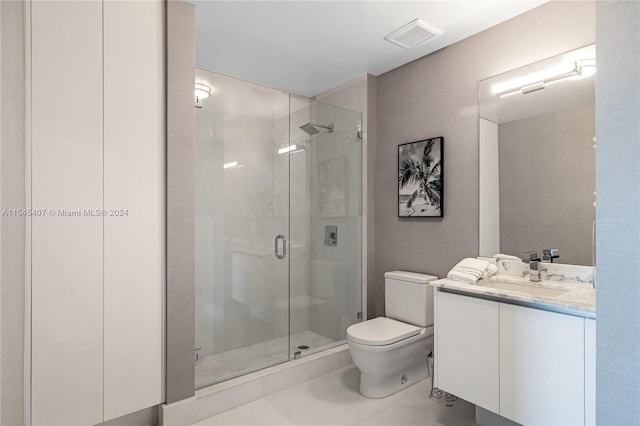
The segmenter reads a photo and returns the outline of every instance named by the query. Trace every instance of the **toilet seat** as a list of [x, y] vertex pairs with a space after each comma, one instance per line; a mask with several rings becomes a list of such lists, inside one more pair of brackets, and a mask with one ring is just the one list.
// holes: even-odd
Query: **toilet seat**
[[380, 317], [352, 325], [347, 330], [348, 339], [356, 343], [369, 346], [378, 346], [389, 345], [399, 341], [416, 335], [420, 333], [422, 328], [385, 317]]

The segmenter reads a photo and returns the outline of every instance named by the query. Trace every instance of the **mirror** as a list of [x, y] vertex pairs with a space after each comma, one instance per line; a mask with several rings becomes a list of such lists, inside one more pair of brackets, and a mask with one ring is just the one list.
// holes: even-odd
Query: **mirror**
[[560, 264], [594, 265], [595, 172], [595, 45], [590, 45], [525, 66], [481, 81], [479, 85], [480, 114], [479, 141], [480, 164], [479, 169], [479, 255], [486, 256], [502, 253], [528, 258], [527, 252], [554, 248], [558, 250]]

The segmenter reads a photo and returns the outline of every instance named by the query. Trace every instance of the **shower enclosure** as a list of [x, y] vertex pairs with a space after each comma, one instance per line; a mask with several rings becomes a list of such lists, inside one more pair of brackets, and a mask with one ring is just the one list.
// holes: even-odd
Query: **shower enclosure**
[[348, 325], [361, 321], [362, 301], [362, 217], [361, 213], [362, 169], [361, 114], [197, 68], [196, 81], [208, 96], [196, 100], [196, 388], [205, 386], [344, 343]]

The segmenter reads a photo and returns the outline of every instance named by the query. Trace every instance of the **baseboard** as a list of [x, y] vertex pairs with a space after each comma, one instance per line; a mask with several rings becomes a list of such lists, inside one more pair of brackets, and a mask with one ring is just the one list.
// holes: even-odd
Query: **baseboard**
[[118, 418], [101, 423], [94, 426], [154, 426], [158, 425], [159, 409], [160, 406], [153, 406], [148, 408], [131, 413]]

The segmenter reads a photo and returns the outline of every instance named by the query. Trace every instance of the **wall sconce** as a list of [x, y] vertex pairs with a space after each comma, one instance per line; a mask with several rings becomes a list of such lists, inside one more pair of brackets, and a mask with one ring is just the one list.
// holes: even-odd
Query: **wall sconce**
[[559, 82], [567, 80], [577, 80], [586, 78], [595, 74], [596, 70], [596, 63], [595, 59], [585, 59], [536, 72], [501, 83], [493, 85], [491, 89], [491, 93], [501, 98], [521, 93], [526, 94], [541, 90], [550, 85]]
[[195, 107], [198, 108], [202, 108], [202, 100], [203, 100], [209, 97], [211, 92], [211, 88], [208, 86], [204, 84], [200, 83], [195, 83]]
[[195, 97], [201, 99], [201, 100], [205, 99], [209, 97], [211, 92], [211, 88], [208, 86], [204, 84], [199, 83], [195, 83]]

